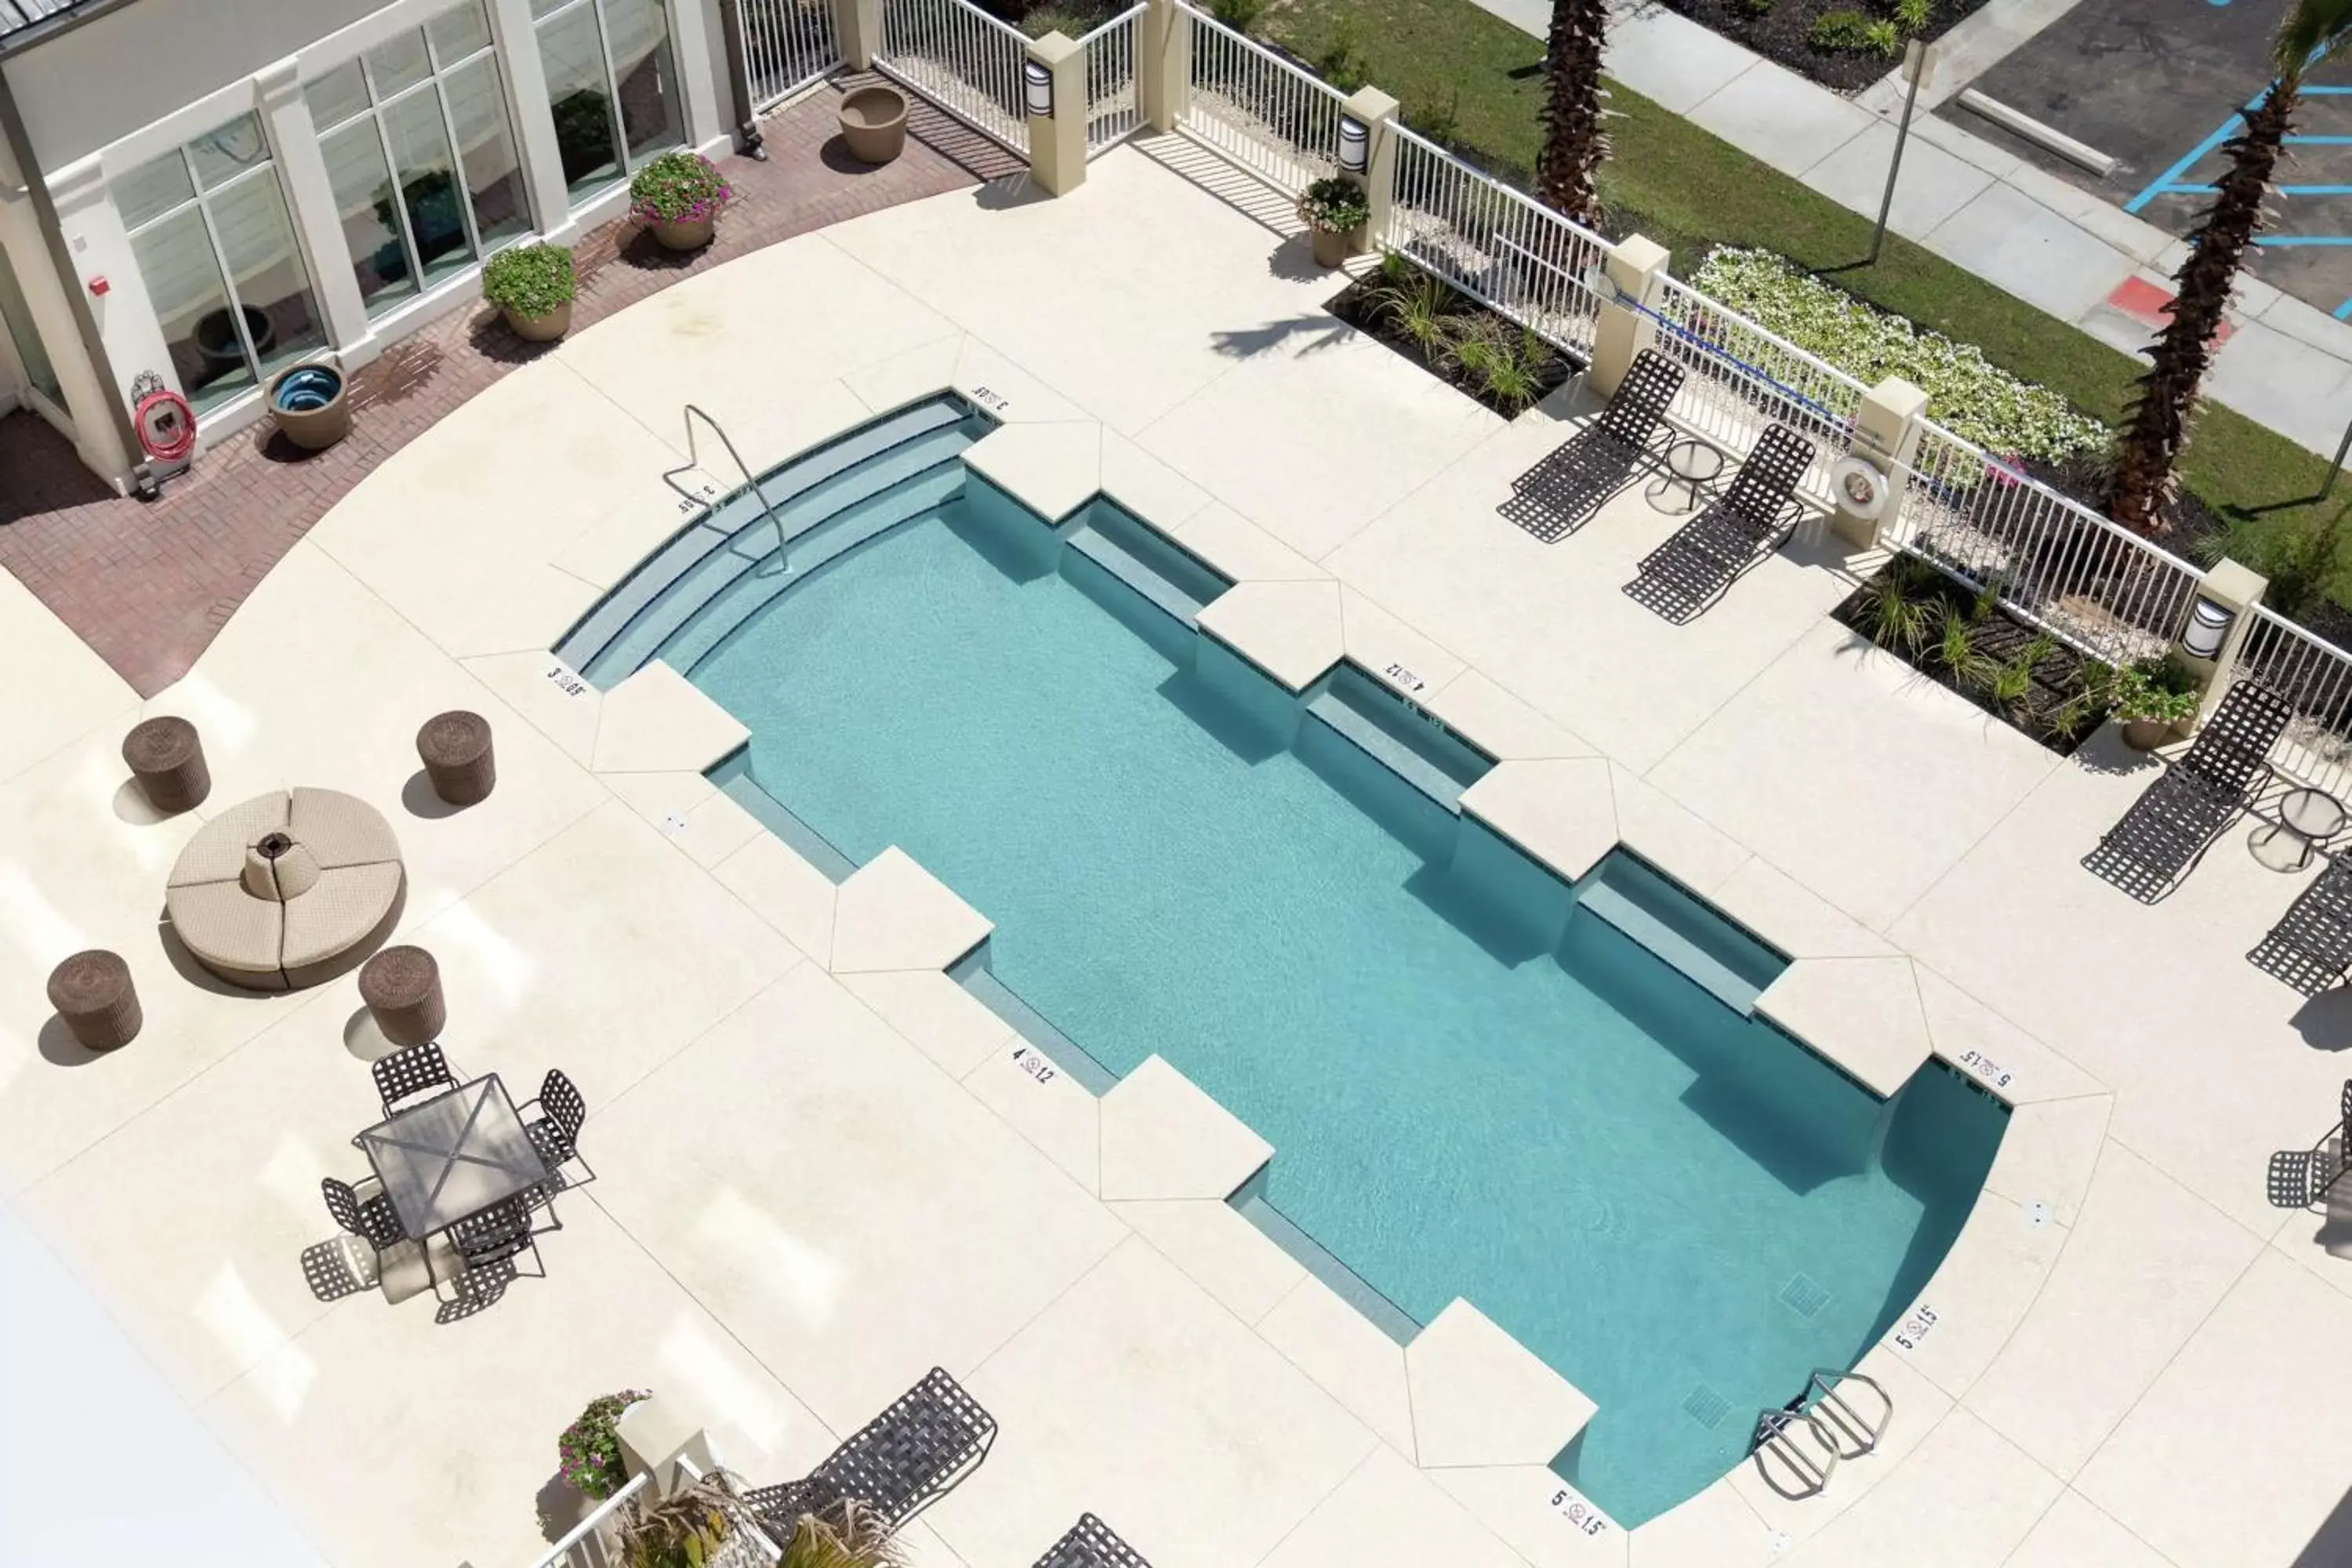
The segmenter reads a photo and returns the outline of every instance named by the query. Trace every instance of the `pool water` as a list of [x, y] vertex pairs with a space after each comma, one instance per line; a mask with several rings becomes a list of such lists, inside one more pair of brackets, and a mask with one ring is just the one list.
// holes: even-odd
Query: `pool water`
[[[1757, 1412], [1795, 1395], [1814, 1366], [1848, 1367], [1915, 1295], [1958, 1231], [2000, 1140], [2006, 1111], [1958, 1078], [1933, 1067], [1884, 1104], [1780, 1033], [1695, 985], [1507, 846], [1402, 778], [1286, 692], [974, 479], [971, 488], [802, 575], [696, 663], [690, 678], [751, 731], [740, 773], [854, 863], [897, 844], [996, 923], [985, 954], [993, 977], [1114, 1075], [1159, 1052], [1276, 1146], [1260, 1197], [1414, 1321], [1464, 1296], [1597, 1402], [1598, 1415], [1556, 1468], [1622, 1524], [1637, 1523], [1701, 1489], [1741, 1459]], [[1767, 977], [1780, 960], [1710, 918], [1732, 968]], [[1606, 874], [1660, 909], [1692, 901], [1622, 858]], [[1458, 785], [1486, 765], [1437, 736], [1423, 752]]]

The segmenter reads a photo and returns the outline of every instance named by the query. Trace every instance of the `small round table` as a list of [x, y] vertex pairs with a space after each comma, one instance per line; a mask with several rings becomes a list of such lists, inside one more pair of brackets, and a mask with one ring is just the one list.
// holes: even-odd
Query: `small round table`
[[[1676, 514], [1686, 513], [1697, 508], [1702, 490], [1711, 489], [1723, 472], [1727, 458], [1720, 449], [1697, 437], [1682, 437], [1670, 442], [1663, 454], [1664, 470], [1648, 497], [1654, 509]], [[1686, 502], [1678, 508], [1658, 504], [1678, 484], [1685, 489]]]
[[[2327, 792], [2308, 786], [2288, 789], [2280, 798], [2276, 823], [2261, 823], [2249, 837], [2249, 848], [2257, 860], [2270, 868], [2283, 872], [2302, 870], [2310, 865], [2315, 844], [2343, 830], [2348, 822], [2346, 804]], [[2282, 836], [2293, 841], [2288, 856], [2279, 856], [2271, 847]]]

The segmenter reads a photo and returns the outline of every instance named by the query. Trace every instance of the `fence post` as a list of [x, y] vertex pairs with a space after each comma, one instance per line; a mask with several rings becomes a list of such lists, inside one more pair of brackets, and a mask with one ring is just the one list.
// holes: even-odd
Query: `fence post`
[[[2189, 623], [2175, 655], [2200, 680], [2203, 690], [2194, 726], [2201, 726], [2225, 694], [2236, 663], [2253, 622], [2252, 608], [2261, 602], [2269, 584], [2264, 576], [2227, 557], [2207, 570], [2200, 579], [2192, 600]], [[2208, 658], [2194, 652], [2190, 645], [2201, 624], [2208, 628], [2226, 616], [2218, 649]]]
[[649, 1493], [654, 1499], [665, 1498], [677, 1489], [679, 1479], [677, 1461], [684, 1457], [706, 1473], [719, 1467], [707, 1429], [696, 1426], [677, 1402], [649, 1397], [633, 1402], [616, 1421], [614, 1430], [625, 1474], [632, 1476], [643, 1472], [650, 1476]]
[[1882, 528], [1898, 515], [1906, 499], [1906, 477], [1921, 444], [1927, 394], [1901, 378], [1888, 377], [1872, 388], [1858, 406], [1849, 443], [1849, 457], [1868, 465], [1880, 475], [1882, 501], [1874, 510], [1864, 510], [1834, 480], [1831, 486], [1836, 508], [1830, 528], [1841, 539], [1861, 552], [1878, 547]]
[[[1341, 115], [1364, 126], [1368, 134], [1364, 169], [1346, 173], [1366, 195], [1368, 216], [1363, 232], [1369, 248], [1378, 250], [1387, 231], [1395, 183], [1396, 142], [1393, 133], [1400, 104], [1392, 95], [1370, 85], [1359, 89], [1342, 105]], [[1346, 137], [1343, 130], [1341, 156], [1344, 163]]]
[[1191, 22], [1175, 0], [1148, 0], [1149, 8], [1141, 20], [1137, 88], [1141, 116], [1155, 133], [1173, 133], [1190, 105], [1192, 36]]
[[853, 71], [868, 71], [874, 68], [874, 58], [882, 49], [884, 0], [830, 0], [835, 37], [843, 61]]
[[[1028, 42], [1024, 68], [1032, 179], [1052, 196], [1064, 195], [1084, 183], [1087, 170], [1087, 80], [1085, 52], [1075, 41], [1057, 30]], [[1031, 90], [1033, 78], [1039, 69], [1045, 71], [1050, 93], [1050, 113], [1040, 114]]]
[[1654, 307], [1671, 258], [1667, 249], [1644, 237], [1633, 235], [1612, 246], [1604, 261], [1612, 290], [1599, 309], [1593, 355], [1586, 381], [1603, 397], [1612, 396], [1640, 353], [1653, 344], [1655, 335], [1655, 319], [1636, 307]]

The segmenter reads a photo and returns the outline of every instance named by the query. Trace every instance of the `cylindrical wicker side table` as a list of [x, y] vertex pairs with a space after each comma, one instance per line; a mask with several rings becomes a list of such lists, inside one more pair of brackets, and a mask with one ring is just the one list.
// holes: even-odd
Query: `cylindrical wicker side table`
[[449, 805], [463, 806], [480, 802], [493, 790], [496, 774], [490, 727], [485, 719], [470, 711], [454, 710], [436, 715], [420, 729], [417, 737], [417, 751], [436, 795]]
[[93, 1052], [110, 1051], [128, 1044], [139, 1032], [144, 1020], [129, 968], [122, 957], [107, 950], [89, 950], [72, 954], [54, 969], [47, 984], [47, 997], [78, 1044]]
[[362, 966], [359, 978], [360, 992], [380, 1032], [394, 1045], [405, 1047], [438, 1038], [446, 1022], [446, 1008], [436, 962], [428, 950], [400, 944], [381, 949]]
[[176, 814], [200, 805], [209, 793], [210, 778], [200, 739], [194, 725], [184, 719], [165, 716], [145, 720], [131, 730], [123, 742], [121, 754], [156, 810]]

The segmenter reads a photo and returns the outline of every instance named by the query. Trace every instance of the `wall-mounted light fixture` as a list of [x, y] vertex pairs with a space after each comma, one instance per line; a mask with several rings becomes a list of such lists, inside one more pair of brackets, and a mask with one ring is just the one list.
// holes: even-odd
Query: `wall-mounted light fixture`
[[1339, 168], [1348, 174], [1363, 174], [1369, 170], [1369, 125], [1355, 117], [1343, 114], [1339, 121], [1338, 160]]
[[2181, 636], [2181, 645], [2184, 650], [2195, 658], [2210, 661], [2218, 658], [2235, 616], [2234, 612], [2224, 605], [2200, 595], [2194, 602], [2189, 617]]
[[1054, 112], [1054, 86], [1051, 69], [1041, 61], [1032, 58], [1024, 61], [1023, 73], [1025, 108], [1029, 116], [1051, 119]]

